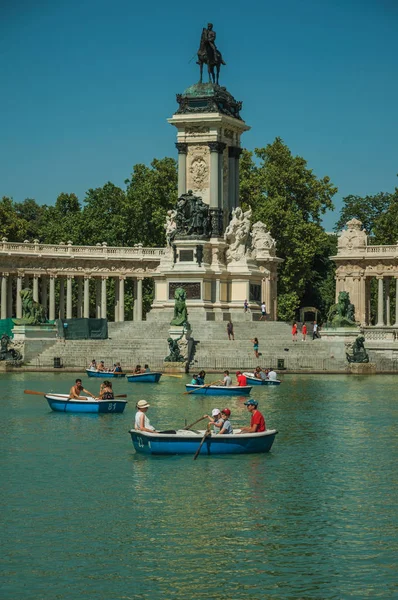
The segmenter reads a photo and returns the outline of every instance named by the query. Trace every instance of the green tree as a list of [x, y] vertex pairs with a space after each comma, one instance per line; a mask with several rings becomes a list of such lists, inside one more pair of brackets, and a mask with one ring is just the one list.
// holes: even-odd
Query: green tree
[[123, 210], [124, 228], [126, 237], [125, 241], [126, 245], [141, 243], [145, 246], [163, 246], [165, 242], [164, 224], [166, 220], [167, 210], [173, 208], [177, 200], [177, 168], [175, 159], [166, 157], [162, 159], [154, 159], [149, 167], [142, 164], [135, 165], [130, 179], [126, 180], [127, 188], [125, 209]]
[[343, 229], [348, 221], [354, 218], [359, 219], [362, 223], [368, 235], [373, 235], [375, 224], [377, 220], [388, 208], [390, 204], [392, 194], [381, 192], [375, 195], [362, 197], [355, 195], [350, 195], [343, 198], [343, 206], [340, 212], [339, 219], [335, 227], [336, 233]]
[[85, 243], [83, 238], [81, 224], [82, 224], [81, 207], [77, 196], [74, 194], [61, 193], [57, 198], [54, 206], [47, 207], [44, 219], [39, 229], [39, 239], [45, 243], [56, 244], [63, 242], [72, 241], [74, 244]]
[[89, 189], [84, 200], [85, 205], [82, 212], [82, 235], [84, 239], [83, 244], [94, 245], [105, 241], [110, 246], [121, 245], [125, 245], [125, 224], [123, 216], [123, 212], [125, 204], [126, 196], [124, 191], [109, 181], [103, 187], [94, 189]]
[[314, 265], [315, 257], [324, 253], [324, 247], [329, 245], [328, 237], [321, 225], [322, 215], [328, 210], [333, 208], [332, 197], [338, 191], [327, 176], [318, 179], [302, 157], [294, 156], [280, 138], [276, 138], [274, 142], [263, 148], [256, 148], [254, 152], [256, 163], [253, 159], [253, 153], [244, 152], [242, 157], [241, 180], [242, 203], [245, 208], [250, 206], [253, 211], [253, 221], [261, 220], [266, 224], [272, 235], [277, 241], [277, 255], [285, 260], [279, 268], [278, 275], [278, 295], [279, 317], [284, 320], [292, 320], [314, 278]]
[[34, 239], [40, 239], [40, 232], [46, 220], [46, 216], [48, 207], [45, 205], [39, 205], [33, 198], [26, 198], [23, 202], [15, 203], [15, 209], [17, 216], [25, 220], [27, 224], [26, 238], [31, 241]]
[[0, 236], [8, 238], [9, 241], [18, 241], [22, 242], [26, 238], [28, 227], [28, 222], [23, 218], [19, 216], [16, 210], [15, 205], [12, 199], [4, 196], [0, 201]]

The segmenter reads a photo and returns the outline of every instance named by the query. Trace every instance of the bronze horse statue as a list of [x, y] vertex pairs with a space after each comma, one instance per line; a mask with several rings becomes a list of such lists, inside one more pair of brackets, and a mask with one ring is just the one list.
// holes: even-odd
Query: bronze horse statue
[[215, 38], [215, 33], [212, 28], [212, 24], [208, 24], [208, 28], [203, 28], [200, 42], [200, 46], [197, 54], [198, 58], [197, 64], [200, 64], [200, 83], [203, 83], [203, 65], [207, 64], [209, 79], [213, 84], [219, 84], [219, 76], [221, 63], [225, 65], [221, 54], [216, 47], [214, 42]]

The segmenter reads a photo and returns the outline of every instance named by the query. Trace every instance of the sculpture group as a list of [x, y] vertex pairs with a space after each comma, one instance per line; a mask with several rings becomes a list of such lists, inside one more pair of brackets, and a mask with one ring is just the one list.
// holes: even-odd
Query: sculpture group
[[167, 230], [172, 238], [177, 237], [190, 237], [194, 239], [209, 238], [212, 232], [211, 217], [209, 206], [203, 202], [202, 198], [193, 194], [192, 190], [188, 190], [187, 194], [182, 194], [178, 200], [175, 211], [169, 211], [169, 221], [167, 225]]

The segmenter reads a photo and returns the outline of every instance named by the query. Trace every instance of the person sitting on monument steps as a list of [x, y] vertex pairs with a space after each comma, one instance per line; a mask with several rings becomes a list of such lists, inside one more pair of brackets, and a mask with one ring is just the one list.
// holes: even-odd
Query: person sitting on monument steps
[[83, 388], [82, 381], [81, 379], [76, 379], [75, 383], [71, 388], [69, 394], [70, 398], [73, 399], [77, 399], [79, 398], [81, 393], [83, 392], [87, 394], [93, 398], [95, 398], [95, 397], [92, 393], [87, 390]]

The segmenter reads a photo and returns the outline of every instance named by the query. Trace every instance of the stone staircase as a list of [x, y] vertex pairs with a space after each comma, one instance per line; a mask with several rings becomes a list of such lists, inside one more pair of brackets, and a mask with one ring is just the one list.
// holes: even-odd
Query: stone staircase
[[[190, 373], [201, 369], [221, 371], [225, 369], [234, 370], [252, 370], [259, 364], [264, 367], [273, 367], [281, 371], [282, 362], [285, 369], [297, 371], [345, 371], [346, 367], [344, 343], [326, 341], [319, 339], [312, 341], [312, 336], [308, 334], [306, 342], [301, 342], [301, 334], [298, 342], [292, 343], [291, 326], [285, 323], [268, 321], [254, 322], [248, 314], [246, 320], [234, 321], [235, 341], [228, 341], [225, 321], [213, 321], [191, 320], [192, 334], [194, 345], [190, 366]], [[65, 368], [86, 368], [93, 358], [104, 361], [107, 367], [120, 360], [124, 371], [129, 371], [138, 363], [143, 364], [148, 363], [152, 369], [162, 369], [164, 365], [164, 357], [169, 353], [167, 341], [169, 329], [169, 322], [143, 321], [139, 322], [109, 323], [109, 340], [58, 340], [29, 363], [33, 367], [53, 367], [55, 358], [60, 358]], [[256, 336], [259, 340], [260, 359], [255, 358], [251, 340]]]

